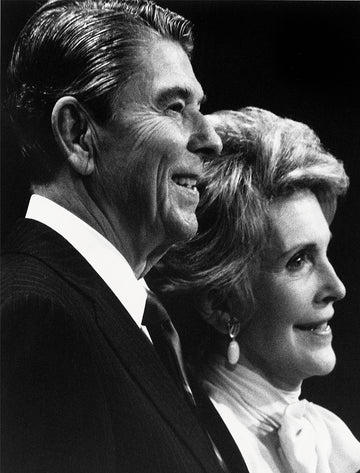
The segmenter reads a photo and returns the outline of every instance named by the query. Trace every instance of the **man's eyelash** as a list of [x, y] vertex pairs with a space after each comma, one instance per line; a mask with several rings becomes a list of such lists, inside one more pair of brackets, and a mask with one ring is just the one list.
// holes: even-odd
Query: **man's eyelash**
[[177, 102], [172, 104], [167, 108], [170, 110], [177, 112], [181, 112], [184, 108], [185, 104], [181, 102]]

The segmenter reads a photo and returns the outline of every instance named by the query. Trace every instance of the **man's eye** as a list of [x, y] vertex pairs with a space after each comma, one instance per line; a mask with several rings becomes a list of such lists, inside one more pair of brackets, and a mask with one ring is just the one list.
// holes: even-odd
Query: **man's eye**
[[311, 260], [310, 255], [306, 252], [305, 251], [301, 251], [292, 257], [289, 261], [286, 266], [288, 270], [293, 271], [297, 271], [303, 268], [307, 263], [311, 262]]
[[185, 106], [184, 102], [180, 101], [179, 102], [175, 102], [169, 105], [167, 109], [174, 112], [179, 113], [181, 113], [183, 110]]

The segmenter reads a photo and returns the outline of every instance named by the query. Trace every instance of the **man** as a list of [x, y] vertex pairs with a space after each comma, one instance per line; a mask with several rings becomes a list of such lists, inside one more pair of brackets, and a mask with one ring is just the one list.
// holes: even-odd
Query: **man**
[[219, 472], [219, 466], [207, 437], [178, 388], [157, 355], [145, 329], [141, 326], [147, 294], [141, 278], [174, 242], [192, 237], [197, 229], [195, 210], [198, 202], [197, 179], [202, 169], [202, 162], [221, 152], [220, 140], [199, 111], [204, 92], [193, 74], [189, 59], [192, 50], [191, 27], [184, 19], [147, 1], [97, 0], [51, 0], [39, 9], [25, 27], [16, 44], [9, 71], [11, 113], [20, 136], [23, 153], [30, 164], [33, 195], [25, 219], [19, 221], [4, 250], [2, 274], [2, 469], [3, 473], [140, 472]]

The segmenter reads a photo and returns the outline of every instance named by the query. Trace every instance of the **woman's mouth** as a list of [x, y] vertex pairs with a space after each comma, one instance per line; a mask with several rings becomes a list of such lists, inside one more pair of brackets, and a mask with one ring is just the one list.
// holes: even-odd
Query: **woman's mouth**
[[299, 330], [303, 331], [307, 331], [320, 335], [326, 335], [330, 333], [331, 333], [331, 328], [327, 321], [319, 323], [300, 324], [294, 326], [294, 327]]

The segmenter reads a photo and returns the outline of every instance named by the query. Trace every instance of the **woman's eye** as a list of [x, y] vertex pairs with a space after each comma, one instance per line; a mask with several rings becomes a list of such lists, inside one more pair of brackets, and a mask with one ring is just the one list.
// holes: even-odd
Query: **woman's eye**
[[309, 254], [308, 254], [304, 251], [302, 251], [293, 256], [289, 261], [286, 266], [288, 270], [293, 271], [297, 271], [303, 268], [307, 263], [311, 262], [311, 259]]

